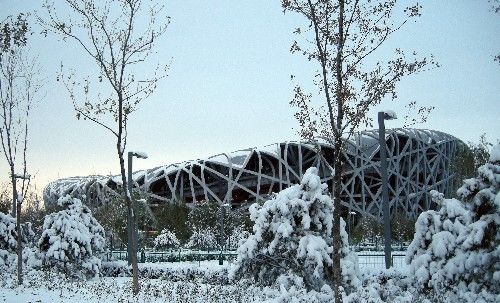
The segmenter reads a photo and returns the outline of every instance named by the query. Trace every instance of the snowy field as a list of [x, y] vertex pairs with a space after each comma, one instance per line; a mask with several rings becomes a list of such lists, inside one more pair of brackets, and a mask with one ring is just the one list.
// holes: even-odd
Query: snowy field
[[[215, 281], [200, 276], [192, 277], [188, 276], [181, 280], [176, 281], [164, 279], [140, 279], [142, 289], [137, 297], [131, 296], [131, 277], [105, 277], [95, 278], [85, 282], [73, 282], [53, 273], [38, 272], [28, 274], [22, 287], [16, 287], [15, 276], [5, 277], [0, 284], [0, 302], [10, 302], [14, 303], [29, 302], [45, 303], [52, 302], [85, 302], [89, 303], [100, 302], [289, 302], [299, 298], [304, 302], [317, 302], [317, 297], [329, 297], [328, 291], [324, 294], [314, 292], [309, 294], [302, 290], [266, 288], [256, 287], [245, 282], [234, 284]], [[185, 273], [189, 270], [201, 270], [208, 277], [217, 272], [226, 270], [231, 265], [228, 261], [221, 267], [216, 260], [197, 262], [155, 263], [138, 264], [141, 266], [156, 269], [169, 269], [175, 272]], [[361, 252], [359, 258], [360, 270], [371, 271], [376, 268], [382, 269], [384, 266], [382, 254], [375, 254], [371, 252]]]
[[[163, 279], [141, 279], [141, 293], [136, 297], [131, 297], [131, 277], [102, 277], [83, 282], [73, 282], [53, 273], [36, 272], [28, 275], [23, 286], [16, 287], [15, 276], [5, 277], [1, 283], [0, 294], [0, 302], [85, 302], [89, 303], [100, 302], [279, 302], [284, 296], [278, 289], [254, 287], [244, 283], [234, 284], [218, 283], [214, 281], [207, 282], [203, 277], [186, 277], [186, 281], [175, 281]], [[185, 272], [191, 269], [204, 271], [208, 277], [215, 272], [226, 270], [231, 263], [227, 262], [221, 266], [215, 261], [204, 261], [198, 262], [154, 263], [139, 264], [140, 267], [146, 267], [154, 269], [170, 269], [176, 272]], [[371, 261], [361, 256], [360, 263]], [[291, 295], [287, 291], [285, 296]]]
[[[330, 289], [325, 289], [320, 292], [308, 291], [302, 288], [285, 284], [279, 287], [258, 287], [245, 280], [233, 283], [221, 281], [207, 279], [202, 276], [185, 276], [182, 280], [161, 279], [140, 279], [141, 287], [140, 293], [136, 296], [132, 296], [131, 277], [105, 277], [95, 278], [85, 282], [79, 282], [69, 281], [60, 275], [44, 272], [31, 272], [25, 279], [24, 286], [16, 287], [15, 275], [0, 274], [0, 302], [15, 303], [31, 303], [84, 302], [88, 303], [107, 302], [195, 302], [200, 303], [221, 302], [265, 302], [269, 303], [288, 302], [332, 302], [332, 293]], [[377, 269], [373, 266], [364, 267], [360, 265], [360, 271], [363, 277], [363, 286], [356, 292], [344, 298], [344, 303], [375, 302], [390, 302], [409, 303], [418, 302], [433, 303], [420, 297], [418, 292], [404, 283], [407, 268], [396, 269], [385, 272]], [[196, 262], [168, 263], [153, 263], [141, 264], [142, 267], [167, 268], [173, 271], [184, 272], [195, 269], [199, 271], [205, 271], [207, 277], [214, 272], [223, 271], [228, 268], [229, 264], [219, 266], [217, 261], [205, 261], [200, 263]], [[459, 299], [452, 298], [441, 302], [500, 302], [500, 295], [480, 297], [474, 294], [466, 293], [460, 295]], [[367, 260], [360, 256], [360, 264]]]
[[[95, 278], [85, 282], [79, 281], [71, 281], [58, 274], [43, 272], [31, 272], [26, 278], [23, 286], [17, 288], [15, 275], [0, 274], [0, 302], [29, 303], [84, 302], [88, 303], [107, 302], [196, 302], [203, 303], [218, 302], [256, 302], [278, 303], [285, 302], [331, 302], [332, 296], [332, 291], [328, 287], [320, 292], [312, 291], [307, 292], [304, 288], [283, 284], [280, 288], [274, 287], [258, 287], [245, 280], [233, 283], [221, 280], [209, 280], [213, 273], [226, 270], [230, 265], [226, 263], [220, 267], [217, 261], [205, 261], [200, 263], [196, 262], [168, 263], [153, 263], [141, 264], [141, 267], [161, 268], [184, 273], [193, 270], [206, 273], [205, 277], [185, 275], [182, 279], [140, 279], [141, 287], [140, 293], [136, 296], [132, 296], [131, 277], [105, 277]], [[433, 303], [422, 299], [417, 291], [404, 283], [406, 273], [406, 268], [392, 270], [385, 272], [372, 266], [365, 267], [361, 266], [360, 271], [363, 277], [363, 287], [343, 299], [345, 303], [376, 302], [392, 302], [409, 303], [418, 302]], [[459, 300], [450, 299], [441, 302], [499, 302], [500, 294], [495, 297], [486, 296], [490, 300], [483, 300], [483, 296], [479, 298], [474, 294], [463, 294]], [[360, 256], [360, 264], [367, 260]]]
[[[85, 282], [73, 282], [65, 279], [60, 275], [37, 272], [26, 277], [24, 285], [16, 288], [16, 281], [13, 276], [2, 281], [0, 291], [0, 302], [85, 302], [89, 303], [100, 302], [271, 302], [280, 297], [280, 290], [261, 288], [240, 282], [236, 284], [223, 284], [213, 280], [210, 284], [202, 277], [192, 277], [186, 276], [182, 281], [175, 281], [163, 279], [140, 279], [141, 290], [138, 296], [132, 297], [131, 282], [131, 277], [105, 277], [95, 278]], [[227, 269], [228, 263], [222, 266], [218, 265], [218, 261], [203, 261], [201, 262], [163, 263], [155, 263], [139, 264], [143, 267], [160, 268], [168, 268], [174, 271], [183, 272], [190, 269], [201, 269], [206, 272], [208, 277], [211, 273]]]

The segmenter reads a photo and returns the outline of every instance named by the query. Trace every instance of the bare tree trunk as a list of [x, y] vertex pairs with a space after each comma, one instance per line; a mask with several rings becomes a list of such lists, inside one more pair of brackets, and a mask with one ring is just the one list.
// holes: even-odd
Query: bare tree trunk
[[[135, 215], [136, 215], [133, 211], [131, 196], [131, 193], [129, 196], [126, 184], [127, 184], [126, 175], [125, 165], [124, 163], [123, 152], [120, 152], [120, 148], [118, 146], [119, 152], [118, 152], [120, 164], [120, 169], [122, 177], [124, 196], [127, 206], [127, 212], [131, 221], [131, 228], [134, 228], [135, 224]], [[130, 244], [131, 245], [130, 249], [133, 279], [133, 293], [136, 294], [138, 293], [140, 288], [138, 280], [138, 267], [136, 245], [137, 241], [136, 237], [136, 233], [132, 231], [130, 234], [131, 239]], [[116, 144], [119, 146], [122, 144], [121, 143]], [[118, 142], [121, 142], [119, 139]]]
[[339, 0], [339, 18], [338, 37], [339, 41], [337, 51], [335, 70], [337, 82], [336, 85], [336, 93], [337, 113], [336, 128], [334, 132], [335, 141], [334, 148], [334, 170], [334, 218], [333, 227], [334, 231], [333, 236], [333, 253], [332, 253], [335, 294], [335, 302], [342, 302], [342, 295], [340, 291], [342, 284], [341, 255], [341, 233], [340, 229], [341, 209], [341, 205], [340, 200], [342, 188], [342, 170], [343, 166], [342, 159], [342, 151], [343, 147], [342, 134], [342, 129], [344, 113], [344, 109], [342, 68], [342, 54], [344, 41], [343, 40], [344, 34], [343, 30], [344, 16], [344, 0]]
[[127, 213], [131, 223], [130, 226], [130, 234], [129, 232], [130, 239], [129, 243], [130, 247], [130, 258], [132, 267], [133, 281], [133, 294], [138, 294], [140, 286], [139, 287], [138, 274], [137, 253], [136, 249], [137, 245], [136, 233], [134, 232], [135, 228], [135, 215], [132, 198], [132, 193], [128, 192], [127, 182], [124, 158], [125, 140], [123, 137], [124, 127], [123, 102], [123, 96], [118, 92], [118, 124], [117, 145], [117, 149], [120, 165], [120, 172], [122, 177], [123, 191], [124, 196], [127, 206]]
[[12, 217], [14, 217], [15, 218], [17, 213], [16, 196], [16, 186], [15, 171], [14, 164], [10, 162], [11, 183], [12, 187], [12, 212], [11, 210]]
[[[21, 203], [16, 203], [17, 213], [16, 223], [17, 235], [17, 258], [18, 256], [17, 265], [17, 271], [18, 285], [22, 285], [23, 283], [23, 278], [22, 267], [23, 263], [22, 256], [22, 241], [21, 220]], [[16, 200], [17, 202], [17, 192], [15, 192]]]
[[342, 144], [342, 139], [335, 137], [334, 154], [334, 183], [333, 194], [334, 198], [333, 237], [333, 250], [332, 254], [333, 266], [333, 281], [335, 292], [335, 302], [342, 302], [342, 295], [340, 291], [342, 284], [341, 255], [341, 235], [340, 231], [341, 205], [340, 200], [342, 185], [342, 163], [340, 160], [342, 154], [341, 151], [343, 147]]

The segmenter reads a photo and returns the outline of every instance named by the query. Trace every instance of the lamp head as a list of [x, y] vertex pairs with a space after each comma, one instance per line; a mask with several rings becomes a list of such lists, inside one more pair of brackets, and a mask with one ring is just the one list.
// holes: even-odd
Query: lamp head
[[27, 174], [25, 175], [18, 174], [14, 174], [14, 178], [17, 179], [19, 179], [30, 180], [31, 176]]
[[142, 152], [132, 152], [132, 155], [135, 157], [142, 159], [147, 159], [148, 157], [148, 155], [146, 153]]
[[384, 119], [385, 120], [392, 120], [397, 119], [397, 116], [395, 112], [391, 110], [385, 110], [387, 111], [383, 111]]

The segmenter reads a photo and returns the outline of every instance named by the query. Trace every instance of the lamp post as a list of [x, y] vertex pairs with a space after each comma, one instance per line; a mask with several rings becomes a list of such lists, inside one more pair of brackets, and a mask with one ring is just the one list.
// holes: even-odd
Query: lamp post
[[[23, 201], [24, 197], [23, 196], [19, 199], [17, 191], [15, 184], [14, 183], [13, 190], [14, 203], [16, 203], [16, 219], [17, 241], [17, 271], [18, 285], [21, 285], [23, 283], [22, 264], [22, 245], [21, 222], [21, 205]], [[23, 175], [15, 174], [11, 177], [16, 183], [17, 179], [30, 180], [30, 175], [23, 174]]]
[[382, 185], [383, 218], [384, 222], [384, 240], [385, 244], [384, 248], [385, 258], [385, 263], [386, 269], [390, 268], [392, 264], [391, 259], [391, 242], [390, 211], [389, 199], [388, 190], [387, 161], [387, 157], [386, 152], [387, 147], [385, 139], [385, 120], [391, 120], [397, 118], [396, 114], [392, 111], [383, 111], [378, 113], [379, 135], [380, 157], [381, 165], [380, 169]]
[[219, 265], [223, 265], [223, 251], [224, 231], [224, 216], [225, 208], [230, 207], [230, 204], [223, 204], [222, 206], [221, 204], [220, 219], [220, 231], [219, 242], [220, 248]]
[[352, 243], [351, 237], [352, 239], [352, 233], [351, 235], [352, 230], [351, 225], [352, 225], [351, 220], [352, 222], [352, 217], [350, 216], [355, 216], [356, 214], [357, 213], [353, 211], [349, 211], [348, 224], [348, 239], [350, 244], [352, 245], [353, 241]]
[[[128, 238], [127, 242], [128, 262], [129, 266], [132, 262], [131, 263], [132, 246], [136, 247], [135, 248], [135, 252], [137, 253], [137, 226], [135, 218], [136, 213], [135, 204], [132, 199], [132, 190], [133, 186], [132, 175], [132, 168], [133, 156], [142, 159], [147, 159], [148, 155], [142, 152], [137, 152], [129, 151], [128, 154], [128, 166], [127, 187], [129, 198], [130, 198], [131, 206], [128, 210], [127, 217], [127, 234]], [[135, 244], [131, 241], [133, 231], [135, 234]]]

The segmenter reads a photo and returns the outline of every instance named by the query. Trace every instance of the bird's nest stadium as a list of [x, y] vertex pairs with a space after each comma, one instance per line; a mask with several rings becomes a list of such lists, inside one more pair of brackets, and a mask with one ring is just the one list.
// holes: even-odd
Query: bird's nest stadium
[[[313, 166], [318, 167], [321, 179], [332, 188], [333, 170], [332, 166], [333, 146], [326, 140], [319, 138], [312, 142], [292, 141], [272, 144], [261, 148], [250, 148], [229, 153], [223, 153], [206, 158], [162, 166], [147, 170], [135, 172], [133, 176], [134, 185], [148, 195], [151, 203], [168, 203], [174, 201], [182, 201], [189, 204], [204, 201], [216, 201], [221, 204], [229, 203], [235, 207], [268, 199], [270, 195], [294, 184], [298, 183], [306, 169]], [[453, 189], [452, 161], [457, 152], [458, 146], [463, 143], [455, 137], [439, 131], [415, 129], [393, 129], [387, 131], [386, 138], [388, 165], [388, 181], [391, 212], [397, 209], [410, 217], [414, 217], [420, 213], [433, 207], [429, 192], [434, 189], [449, 195]], [[342, 186], [342, 200], [343, 212], [355, 212], [363, 216], [382, 217], [380, 159], [380, 149], [377, 130], [361, 132], [345, 142], [342, 153], [344, 166]], [[48, 184], [44, 190], [44, 200], [46, 204], [55, 203], [59, 197], [70, 194], [94, 205], [105, 203], [109, 197], [116, 196], [121, 187], [121, 178], [114, 176], [88, 176], [60, 179]]]

